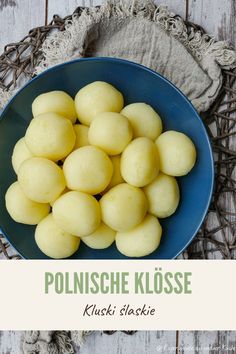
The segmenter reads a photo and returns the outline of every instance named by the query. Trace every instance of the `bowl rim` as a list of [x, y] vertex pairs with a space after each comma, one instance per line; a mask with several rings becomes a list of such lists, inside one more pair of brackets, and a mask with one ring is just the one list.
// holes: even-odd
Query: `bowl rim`
[[[46, 75], [50, 72], [56, 71], [61, 68], [68, 65], [73, 65], [74, 63], [86, 61], [99, 61], [112, 62], [119, 63], [137, 68], [148, 72], [156, 76], [165, 82], [173, 88], [182, 98], [190, 107], [198, 120], [203, 131], [205, 136], [207, 145], [210, 155], [210, 168], [211, 174], [210, 187], [208, 199], [202, 214], [202, 218], [200, 219], [196, 228], [192, 235], [187, 242], [176, 254], [172, 256], [169, 260], [175, 259], [187, 248], [194, 238], [199, 230], [205, 218], [209, 208], [213, 193], [214, 187], [214, 178], [215, 172], [213, 153], [211, 143], [208, 135], [207, 130], [199, 114], [191, 102], [185, 94], [169, 80], [157, 72], [141, 64], [128, 60], [119, 58], [111, 57], [93, 57], [89, 58], [79, 58], [64, 62], [51, 67], [45, 70], [36, 76], [31, 79], [20, 88], [10, 99], [0, 112], [0, 124], [3, 119], [4, 113], [8, 110], [10, 106], [17, 96], [35, 81]], [[0, 224], [0, 231], [9, 243], [18, 253], [24, 260], [35, 260], [30, 258], [25, 257], [19, 250], [10, 240], [7, 234], [4, 230]], [[125, 260], [133, 260], [133, 258], [128, 258]], [[138, 260], [149, 260], [147, 259], [141, 258]], [[111, 261], [114, 259], [106, 259]], [[103, 259], [95, 259], [98, 260], [105, 260]], [[71, 260], [70, 258], [64, 260]], [[79, 259], [72, 259], [75, 260], [81, 260]]]

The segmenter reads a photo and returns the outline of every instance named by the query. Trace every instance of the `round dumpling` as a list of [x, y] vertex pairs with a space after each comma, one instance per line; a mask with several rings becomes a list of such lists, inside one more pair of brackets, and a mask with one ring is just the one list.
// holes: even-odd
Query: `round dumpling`
[[150, 105], [143, 103], [132, 103], [134, 104], [127, 105], [121, 112], [122, 115], [126, 116], [131, 124], [133, 130], [133, 134], [134, 138], [141, 137], [146, 137], [154, 141], [162, 132], [162, 122], [160, 117], [154, 110]]
[[123, 109], [124, 102], [122, 94], [114, 87], [108, 83], [100, 81], [97, 81], [87, 85], [78, 91], [75, 98], [75, 105], [78, 117], [81, 123], [89, 126], [96, 115], [103, 112], [119, 112]]
[[21, 187], [23, 191], [29, 199], [41, 203], [49, 203], [54, 200], [62, 193], [66, 186], [64, 176], [61, 168], [53, 162], [49, 160], [42, 158], [37, 157], [33, 157], [23, 162], [20, 167], [18, 174], [18, 180]]
[[141, 223], [130, 231], [122, 232], [118, 232], [116, 235], [116, 245], [118, 250], [124, 255], [128, 257], [143, 257], [148, 255], [155, 251], [158, 247], [160, 243], [162, 232], [162, 228], [157, 218], [151, 215], [147, 215], [144, 219], [142, 223]]
[[142, 187], [148, 184], [158, 175], [159, 171], [159, 160], [157, 148], [153, 141], [145, 137], [141, 137], [133, 140], [126, 148], [122, 154], [121, 159], [121, 174], [126, 182], [137, 187]]
[[21, 188], [18, 182], [14, 182], [8, 189], [5, 196], [6, 208], [12, 219], [17, 222], [25, 224], [32, 225], [38, 224], [41, 220], [49, 214], [50, 208], [49, 204], [44, 204], [33, 201], [26, 197]]
[[15, 172], [17, 175], [20, 166], [23, 162], [29, 158], [33, 157], [33, 155], [32, 153], [27, 146], [25, 142], [25, 138], [24, 137], [17, 141], [17, 142], [14, 148], [12, 156], [12, 165]]
[[143, 188], [148, 201], [149, 207], [148, 212], [153, 215], [159, 218], [163, 218], [168, 217], [173, 214], [176, 210], [178, 206], [180, 197], [179, 188], [176, 180], [174, 177], [166, 175], [162, 173], [158, 173], [160, 174], [148, 185]]
[[58, 227], [53, 218], [52, 214], [50, 214], [40, 222], [36, 228], [35, 235], [35, 240], [37, 245], [42, 252], [49, 257], [56, 259], [60, 259], [69, 257], [75, 253], [78, 249], [80, 244], [80, 238], [72, 235], [64, 231]]
[[75, 124], [74, 126], [74, 130], [76, 135], [76, 139], [74, 147], [74, 151], [75, 150], [81, 147], [89, 145], [88, 136], [88, 132], [89, 128], [86, 126], [82, 124]]
[[72, 150], [74, 146], [76, 138], [74, 130], [71, 121], [55, 113], [45, 113], [35, 118], [31, 121], [29, 126], [26, 132], [25, 139], [26, 143], [28, 147], [32, 152], [35, 156], [47, 158], [56, 161], [62, 159], [68, 155]]
[[88, 194], [75, 191], [71, 191], [61, 196], [61, 197], [56, 200], [53, 206], [53, 216], [55, 220], [59, 227], [63, 229], [63, 230], [76, 236], [87, 236], [94, 232], [98, 227], [100, 223], [101, 219], [100, 207], [98, 201], [92, 196]]
[[184, 134], [176, 131], [167, 131], [162, 134], [157, 138], [156, 143], [158, 150], [160, 161], [160, 170], [168, 175], [175, 176], [182, 176], [188, 174], [195, 164], [196, 160], [196, 150], [194, 145], [190, 138]]
[[53, 112], [63, 116], [64, 117], [70, 119], [72, 123], [76, 123], [75, 122], [77, 118], [74, 101], [66, 92], [62, 91], [50, 91], [52, 92], [43, 93], [36, 97], [32, 104], [32, 112], [34, 117], [45, 113], [49, 113]]
[[132, 138], [132, 129], [130, 124], [127, 118], [118, 113], [108, 112], [104, 112], [97, 115], [90, 125], [88, 137], [91, 145], [94, 145], [100, 148], [110, 155], [117, 155], [121, 153], [129, 143]]
[[58, 197], [54, 200], [50, 202], [50, 206], [53, 207], [54, 204], [57, 199], [61, 196], [65, 194], [70, 191], [67, 187], [66, 187]]
[[122, 176], [121, 177], [120, 166], [121, 156], [119, 155], [115, 156], [111, 156], [110, 159], [112, 163], [113, 167], [113, 174], [111, 180], [109, 184], [103, 193], [107, 191], [113, 187], [124, 182], [125, 182]]
[[112, 162], [111, 161], [105, 152], [98, 148], [93, 146], [85, 146], [78, 149], [71, 153], [66, 159], [64, 163], [63, 168], [64, 174], [66, 179], [67, 187], [72, 190], [75, 190], [91, 194], [97, 194], [101, 192], [106, 188], [110, 181], [112, 176], [113, 170]]
[[123, 183], [116, 186], [111, 189], [100, 199], [101, 213], [103, 222], [107, 225], [114, 230], [119, 231], [124, 231], [129, 230], [138, 225], [143, 219], [147, 211], [148, 206], [146, 198], [144, 192], [140, 189], [136, 187]]
[[116, 231], [113, 230], [109, 227], [103, 223], [101, 222], [100, 226], [93, 233], [88, 236], [81, 238], [82, 241], [89, 247], [95, 249], [103, 249], [107, 248], [114, 242], [116, 234]]

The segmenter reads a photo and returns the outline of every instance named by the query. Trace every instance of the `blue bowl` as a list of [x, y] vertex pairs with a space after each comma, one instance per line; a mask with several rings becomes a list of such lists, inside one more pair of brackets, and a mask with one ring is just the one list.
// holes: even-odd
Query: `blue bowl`
[[[197, 163], [191, 172], [186, 176], [178, 178], [181, 194], [181, 201], [176, 213], [171, 217], [161, 220], [163, 228], [163, 235], [160, 247], [154, 253], [144, 258], [153, 259], [172, 259], [179, 255], [193, 239], [202, 223], [207, 212], [212, 195], [214, 176], [214, 172], [212, 152], [208, 136], [205, 127], [196, 111], [186, 97], [172, 84], [160, 75], [145, 67], [128, 61], [110, 58], [92, 58], [77, 60], [60, 65], [46, 71], [32, 80], [15, 95], [1, 114], [0, 125], [0, 218], [1, 230], [8, 240], [23, 257], [29, 259], [48, 259], [38, 248], [34, 240], [34, 233], [35, 227], [20, 224], [13, 221], [6, 210], [4, 196], [9, 185], [16, 180], [16, 176], [11, 165], [11, 155], [16, 141], [23, 136], [32, 117], [31, 104], [37, 95], [52, 90], [64, 90], [74, 97], [78, 90], [89, 83], [98, 80], [109, 82], [122, 92], [125, 98], [125, 104], [136, 102], [144, 102], [151, 105], [161, 116], [164, 126], [164, 130], [176, 130], [187, 134], [193, 141], [197, 149]], [[126, 258], [117, 251], [115, 245], [105, 250], [93, 250], [82, 244], [79, 250], [70, 258], [79, 259], [122, 259]]]

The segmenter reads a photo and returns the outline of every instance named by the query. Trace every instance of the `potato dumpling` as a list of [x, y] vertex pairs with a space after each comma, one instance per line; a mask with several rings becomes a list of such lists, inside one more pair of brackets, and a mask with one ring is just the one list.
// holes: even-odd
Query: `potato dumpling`
[[54, 204], [57, 199], [61, 196], [70, 191], [67, 187], [66, 187], [62, 192], [55, 200], [51, 201], [50, 200], [50, 205], [52, 208]]
[[110, 182], [106, 189], [101, 193], [104, 193], [113, 187], [124, 182], [125, 182], [122, 176], [121, 177], [120, 166], [121, 156], [119, 155], [115, 156], [111, 156], [110, 159], [112, 163], [113, 167], [113, 174]]
[[6, 203], [6, 208], [12, 219], [17, 222], [25, 224], [32, 225], [38, 224], [41, 220], [49, 214], [50, 208], [49, 204], [44, 204], [33, 201], [26, 197], [21, 188], [18, 182], [14, 182], [8, 189], [6, 193], [5, 199]]
[[61, 196], [61, 197], [56, 200], [53, 206], [53, 216], [55, 220], [59, 227], [68, 232], [76, 236], [81, 236], [81, 237], [89, 235], [95, 231], [98, 227], [100, 223], [101, 219], [100, 207], [98, 201], [92, 196], [88, 194], [80, 192], [75, 191], [71, 191]]
[[121, 159], [121, 163], [120, 167], [122, 176], [126, 182], [137, 187], [142, 187], [148, 184], [158, 175], [159, 171], [159, 160], [157, 148], [153, 141], [145, 137], [140, 137], [133, 140], [126, 148], [122, 154]]
[[96, 146], [100, 148], [110, 155], [117, 155], [121, 153], [129, 143], [132, 138], [132, 129], [130, 124], [127, 118], [118, 113], [110, 112], [105, 112], [95, 116], [95, 117], [90, 126], [88, 135], [89, 143]]
[[154, 141], [162, 132], [162, 122], [160, 117], [154, 110], [150, 105], [143, 103], [134, 103], [126, 106], [121, 112], [121, 114], [127, 117], [131, 124], [133, 130], [133, 134], [134, 138], [141, 137], [146, 137]]
[[81, 238], [81, 239], [85, 244], [91, 248], [96, 249], [103, 249], [107, 248], [113, 243], [115, 239], [116, 231], [113, 230], [109, 227], [103, 223], [101, 222], [100, 226], [96, 229], [96, 231], [88, 236]]
[[158, 150], [160, 161], [160, 170], [168, 175], [175, 176], [182, 176], [187, 174], [193, 167], [196, 161], [196, 150], [194, 145], [190, 138], [184, 134], [176, 131], [167, 131], [162, 134], [157, 138], [156, 143]]
[[23, 191], [29, 199], [41, 203], [49, 203], [57, 198], [62, 192], [66, 188], [65, 179], [62, 170], [56, 163], [46, 159], [37, 157], [33, 157], [23, 162], [20, 167], [18, 174], [18, 180], [21, 187]]
[[63, 116], [64, 117], [70, 119], [72, 123], [76, 123], [75, 122], [77, 118], [77, 113], [76, 113], [74, 101], [66, 92], [62, 91], [50, 91], [52, 92], [43, 93], [36, 97], [32, 104], [32, 112], [34, 117], [35, 117], [42, 114], [47, 113], [53, 112]]
[[144, 192], [138, 188], [125, 183], [123, 183], [116, 186], [111, 189], [100, 199], [101, 213], [103, 222], [113, 229], [117, 231], [124, 231], [129, 230], [138, 225], [143, 219], [147, 211], [148, 206], [146, 198]]
[[160, 243], [162, 232], [162, 228], [157, 218], [151, 215], [147, 215], [141, 223], [130, 231], [122, 232], [118, 232], [116, 235], [116, 245], [118, 250], [124, 255], [128, 257], [143, 257], [148, 255], [155, 251], [158, 247]]
[[63, 169], [66, 180], [67, 186], [70, 190], [75, 190], [91, 194], [97, 194], [101, 192], [106, 188], [110, 181], [112, 176], [113, 170], [112, 162], [111, 161], [105, 152], [96, 147], [92, 146], [86, 146], [76, 150], [69, 155], [64, 162]]
[[20, 166], [23, 162], [29, 158], [33, 157], [33, 155], [32, 153], [27, 146], [25, 142], [25, 138], [24, 137], [17, 141], [17, 142], [13, 150], [12, 159], [12, 165], [15, 172], [17, 175]]
[[52, 214], [50, 214], [39, 223], [36, 228], [35, 235], [35, 240], [37, 245], [42, 252], [49, 257], [56, 259], [60, 259], [69, 257], [77, 251], [79, 247], [80, 243], [80, 238], [72, 235], [64, 231], [58, 227], [53, 218]]
[[81, 147], [89, 145], [88, 136], [88, 132], [89, 128], [86, 126], [82, 124], [75, 124], [74, 126], [74, 130], [76, 135], [76, 139], [74, 147], [74, 151], [75, 150]]
[[124, 101], [122, 94], [114, 87], [108, 83], [100, 81], [97, 81], [87, 85], [78, 91], [75, 98], [75, 105], [78, 117], [81, 123], [89, 126], [96, 115], [103, 112], [119, 112], [123, 109]]
[[25, 137], [26, 144], [35, 156], [48, 158], [54, 161], [57, 161], [67, 156], [72, 150], [74, 146], [76, 138], [72, 123], [67, 119], [55, 113], [45, 113], [34, 118], [27, 129]]
[[147, 198], [149, 206], [148, 212], [153, 215], [159, 218], [163, 218], [168, 217], [173, 214], [176, 210], [178, 206], [180, 197], [179, 188], [176, 180], [174, 177], [166, 175], [160, 172], [158, 176], [148, 185], [143, 188], [145, 194]]

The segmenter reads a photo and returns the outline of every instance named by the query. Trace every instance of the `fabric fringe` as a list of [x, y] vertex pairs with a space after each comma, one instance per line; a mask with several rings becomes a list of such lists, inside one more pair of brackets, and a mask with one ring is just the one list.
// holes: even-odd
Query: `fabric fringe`
[[85, 8], [80, 15], [74, 14], [71, 20], [68, 20], [65, 27], [65, 31], [56, 33], [46, 39], [42, 46], [43, 58], [38, 64], [35, 69], [35, 73], [37, 74], [52, 66], [68, 61], [75, 58], [79, 58], [83, 57], [83, 46], [85, 38], [81, 37], [81, 33], [87, 28], [105, 19], [115, 16], [121, 20], [131, 17], [139, 17], [156, 23], [185, 45], [191, 53], [198, 61], [203, 60], [205, 55], [212, 55], [219, 66], [225, 69], [232, 69], [236, 67], [236, 53], [232, 46], [227, 41], [217, 41], [209, 35], [203, 34], [200, 30], [192, 28], [188, 30], [182, 18], [169, 11], [167, 7], [162, 5], [156, 6], [152, 0], [147, 0], [144, 4], [142, 0], [125, 1], [121, 0], [117, 1], [113, 0], [108, 0], [101, 5], [100, 9], [94, 8]]
[[75, 347], [81, 347], [84, 341], [84, 338], [92, 332], [88, 331], [26, 331], [23, 338], [22, 345], [22, 352], [25, 354], [75, 354], [76, 350]]
[[[163, 29], [179, 40], [188, 50], [199, 63], [201, 61], [204, 70], [204, 58], [212, 56], [215, 63], [222, 69], [232, 69], [236, 67], [236, 52], [232, 46], [226, 41], [217, 41], [209, 35], [203, 34], [200, 30], [192, 28], [188, 30], [181, 16], [177, 16], [165, 6], [161, 5], [157, 5], [151, 0], [146, 0], [145, 4], [142, 0], [107, 0], [102, 4], [100, 8], [93, 7], [84, 9], [80, 15], [74, 14], [71, 19], [66, 22], [64, 31], [59, 31], [49, 36], [44, 42], [42, 46], [42, 56], [35, 68], [34, 73], [36, 75], [53, 66], [64, 62], [83, 57], [84, 47], [86, 40], [81, 34], [85, 35], [88, 28], [99, 22], [114, 16], [121, 20], [136, 17], [149, 20], [156, 23]], [[7, 103], [9, 99], [15, 92], [13, 91], [5, 91], [0, 88], [0, 109]]]

